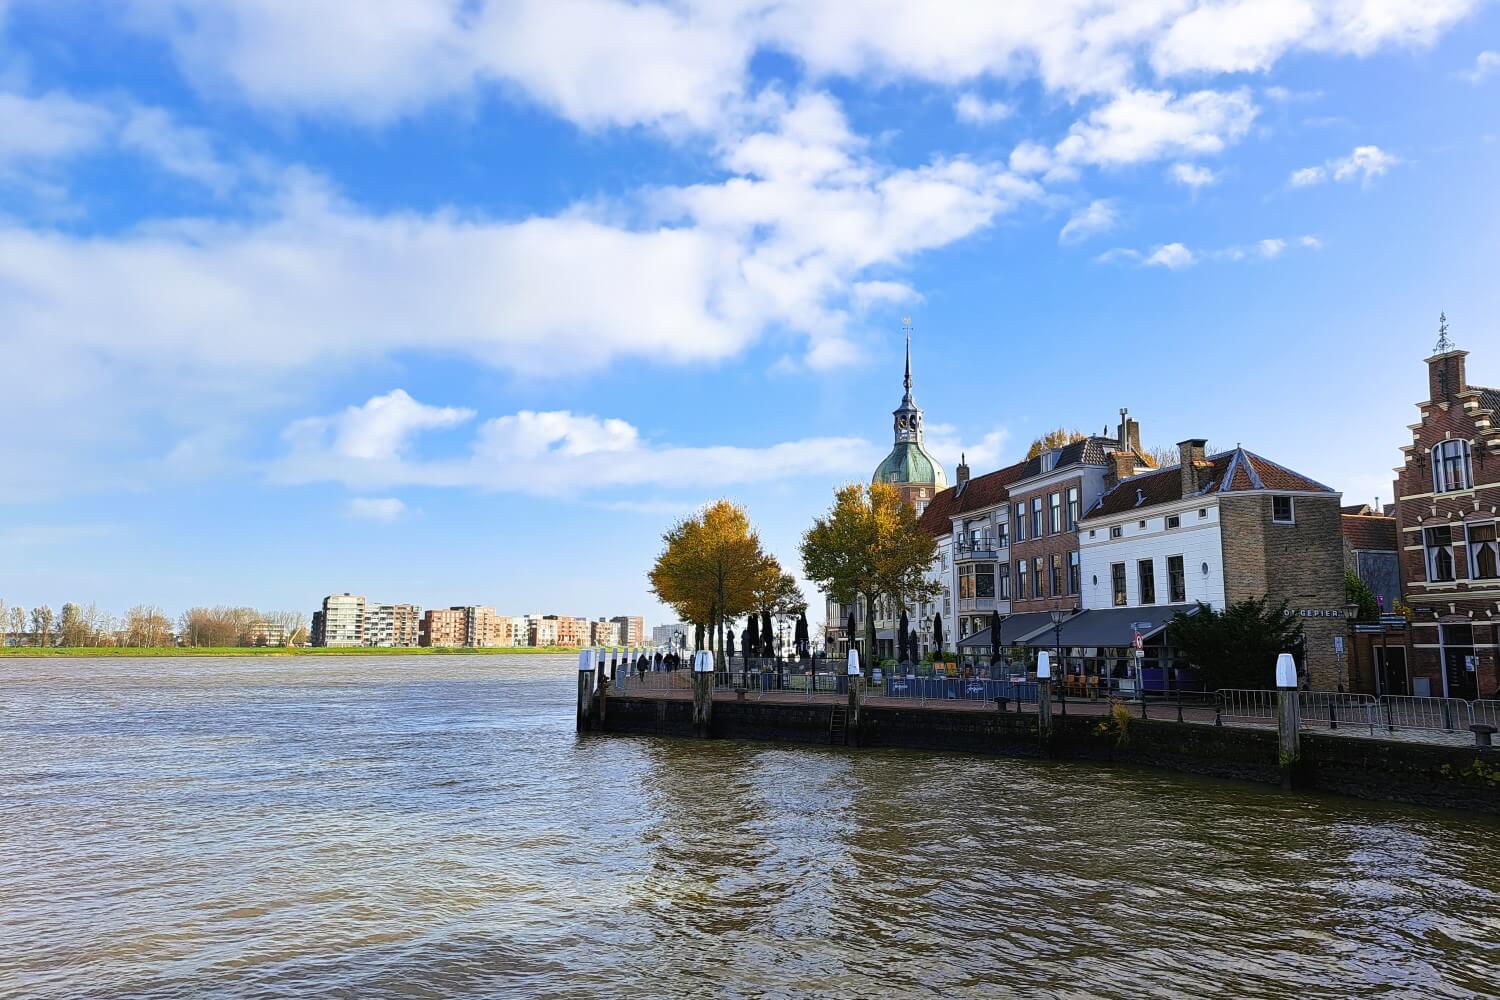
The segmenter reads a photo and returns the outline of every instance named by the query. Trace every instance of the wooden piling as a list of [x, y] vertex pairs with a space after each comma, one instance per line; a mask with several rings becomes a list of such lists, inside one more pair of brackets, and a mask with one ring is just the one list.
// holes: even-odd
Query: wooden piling
[[712, 655], [707, 650], [701, 650], [695, 655], [692, 678], [693, 698], [693, 731], [697, 737], [707, 739], [712, 737], [712, 719], [714, 684], [713, 661]]
[[587, 732], [592, 718], [596, 686], [594, 676], [594, 660], [592, 650], [584, 650], [579, 653], [577, 676], [578, 689], [577, 694], [577, 732]]

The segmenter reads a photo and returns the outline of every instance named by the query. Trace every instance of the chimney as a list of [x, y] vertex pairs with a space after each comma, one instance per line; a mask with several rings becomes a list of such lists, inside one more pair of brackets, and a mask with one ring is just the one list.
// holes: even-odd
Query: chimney
[[1184, 497], [1197, 493], [1203, 487], [1203, 480], [1206, 473], [1206, 439], [1187, 439], [1178, 444], [1180, 467], [1181, 490]]
[[1137, 464], [1136, 456], [1131, 452], [1124, 449], [1115, 449], [1109, 454], [1110, 464], [1105, 475], [1105, 489], [1111, 488], [1121, 481], [1135, 475]]
[[1128, 417], [1128, 408], [1121, 408], [1120, 413], [1121, 421], [1118, 428], [1116, 439], [1121, 447], [1136, 453], [1140, 452], [1139, 422]]
[[970, 475], [970, 469], [966, 462], [966, 456], [961, 452], [961, 458], [956, 471], [956, 485], [960, 493], [965, 484], [969, 481]]

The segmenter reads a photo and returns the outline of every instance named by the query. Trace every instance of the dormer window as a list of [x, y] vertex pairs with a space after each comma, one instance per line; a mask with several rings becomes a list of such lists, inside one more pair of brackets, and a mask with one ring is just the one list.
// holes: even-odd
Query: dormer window
[[1465, 490], [1472, 487], [1471, 459], [1469, 442], [1464, 440], [1447, 440], [1434, 447], [1431, 452], [1432, 461], [1433, 491], [1437, 493]]

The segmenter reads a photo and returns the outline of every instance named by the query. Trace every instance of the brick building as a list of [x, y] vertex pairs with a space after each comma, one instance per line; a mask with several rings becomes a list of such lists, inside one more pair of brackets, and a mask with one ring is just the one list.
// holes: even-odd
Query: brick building
[[1403, 464], [1395, 470], [1396, 517], [1399, 525], [1404, 589], [1413, 612], [1409, 664], [1412, 693], [1464, 698], [1495, 697], [1500, 686], [1496, 655], [1497, 634], [1500, 630], [1500, 553], [1497, 549], [1497, 515], [1500, 511], [1500, 390], [1469, 384], [1466, 369], [1467, 352], [1453, 348], [1443, 323], [1436, 352], [1427, 359], [1427, 400], [1418, 403], [1419, 421], [1411, 426], [1412, 442], [1402, 447]]
[[463, 647], [486, 648], [511, 646], [516, 644], [513, 632], [513, 619], [499, 615], [492, 608], [481, 606], [459, 606], [446, 609], [429, 610], [421, 619], [420, 645], [430, 647]]
[[375, 647], [414, 647], [420, 644], [421, 607], [411, 604], [386, 604], [368, 603], [365, 608], [364, 645]]
[[1138, 423], [1123, 409], [1115, 438], [1091, 435], [1060, 448], [1048, 450], [1028, 461], [1024, 470], [1008, 487], [1011, 510], [1011, 611], [1015, 614], [1042, 614], [1057, 606], [1070, 610], [1081, 606], [1081, 570], [1078, 525], [1082, 516], [1112, 484], [1150, 468], [1151, 463], [1141, 452]]
[[618, 627], [618, 642], [625, 645], [635, 647], [644, 644], [644, 624], [642, 616], [615, 616], [612, 620]]
[[[1070, 630], [1091, 634], [1101, 646], [1127, 645], [1137, 630], [1160, 645], [1167, 621], [1201, 603], [1217, 609], [1252, 597], [1287, 602], [1289, 610], [1303, 619], [1306, 649], [1296, 652], [1312, 687], [1329, 691], [1348, 683], [1343, 548], [1339, 492], [1242, 448], [1208, 457], [1203, 439], [1190, 439], [1179, 444], [1179, 464], [1117, 480], [1081, 521], [1083, 615], [1070, 619], [1061, 636], [1066, 647]], [[1116, 643], [1105, 642], [1109, 630], [1100, 627], [1116, 618]]]

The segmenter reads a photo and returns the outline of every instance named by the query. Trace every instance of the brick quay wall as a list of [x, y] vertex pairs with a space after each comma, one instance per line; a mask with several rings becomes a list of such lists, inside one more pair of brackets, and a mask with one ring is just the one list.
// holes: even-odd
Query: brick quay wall
[[[866, 705], [861, 708], [859, 725], [845, 736], [853, 753], [865, 748], [894, 748], [1022, 758], [1049, 758], [1151, 767], [1185, 773], [1275, 785], [1283, 782], [1275, 730], [1133, 718], [1122, 727], [1110, 716], [1054, 715], [1052, 740], [1043, 745], [1035, 713]], [[1500, 750], [1306, 733], [1302, 734], [1302, 760], [1295, 774], [1295, 788], [1500, 815]], [[830, 744], [830, 703], [714, 700], [711, 738], [809, 745]], [[610, 734], [694, 738], [692, 702], [686, 699], [610, 695], [599, 728]]]

